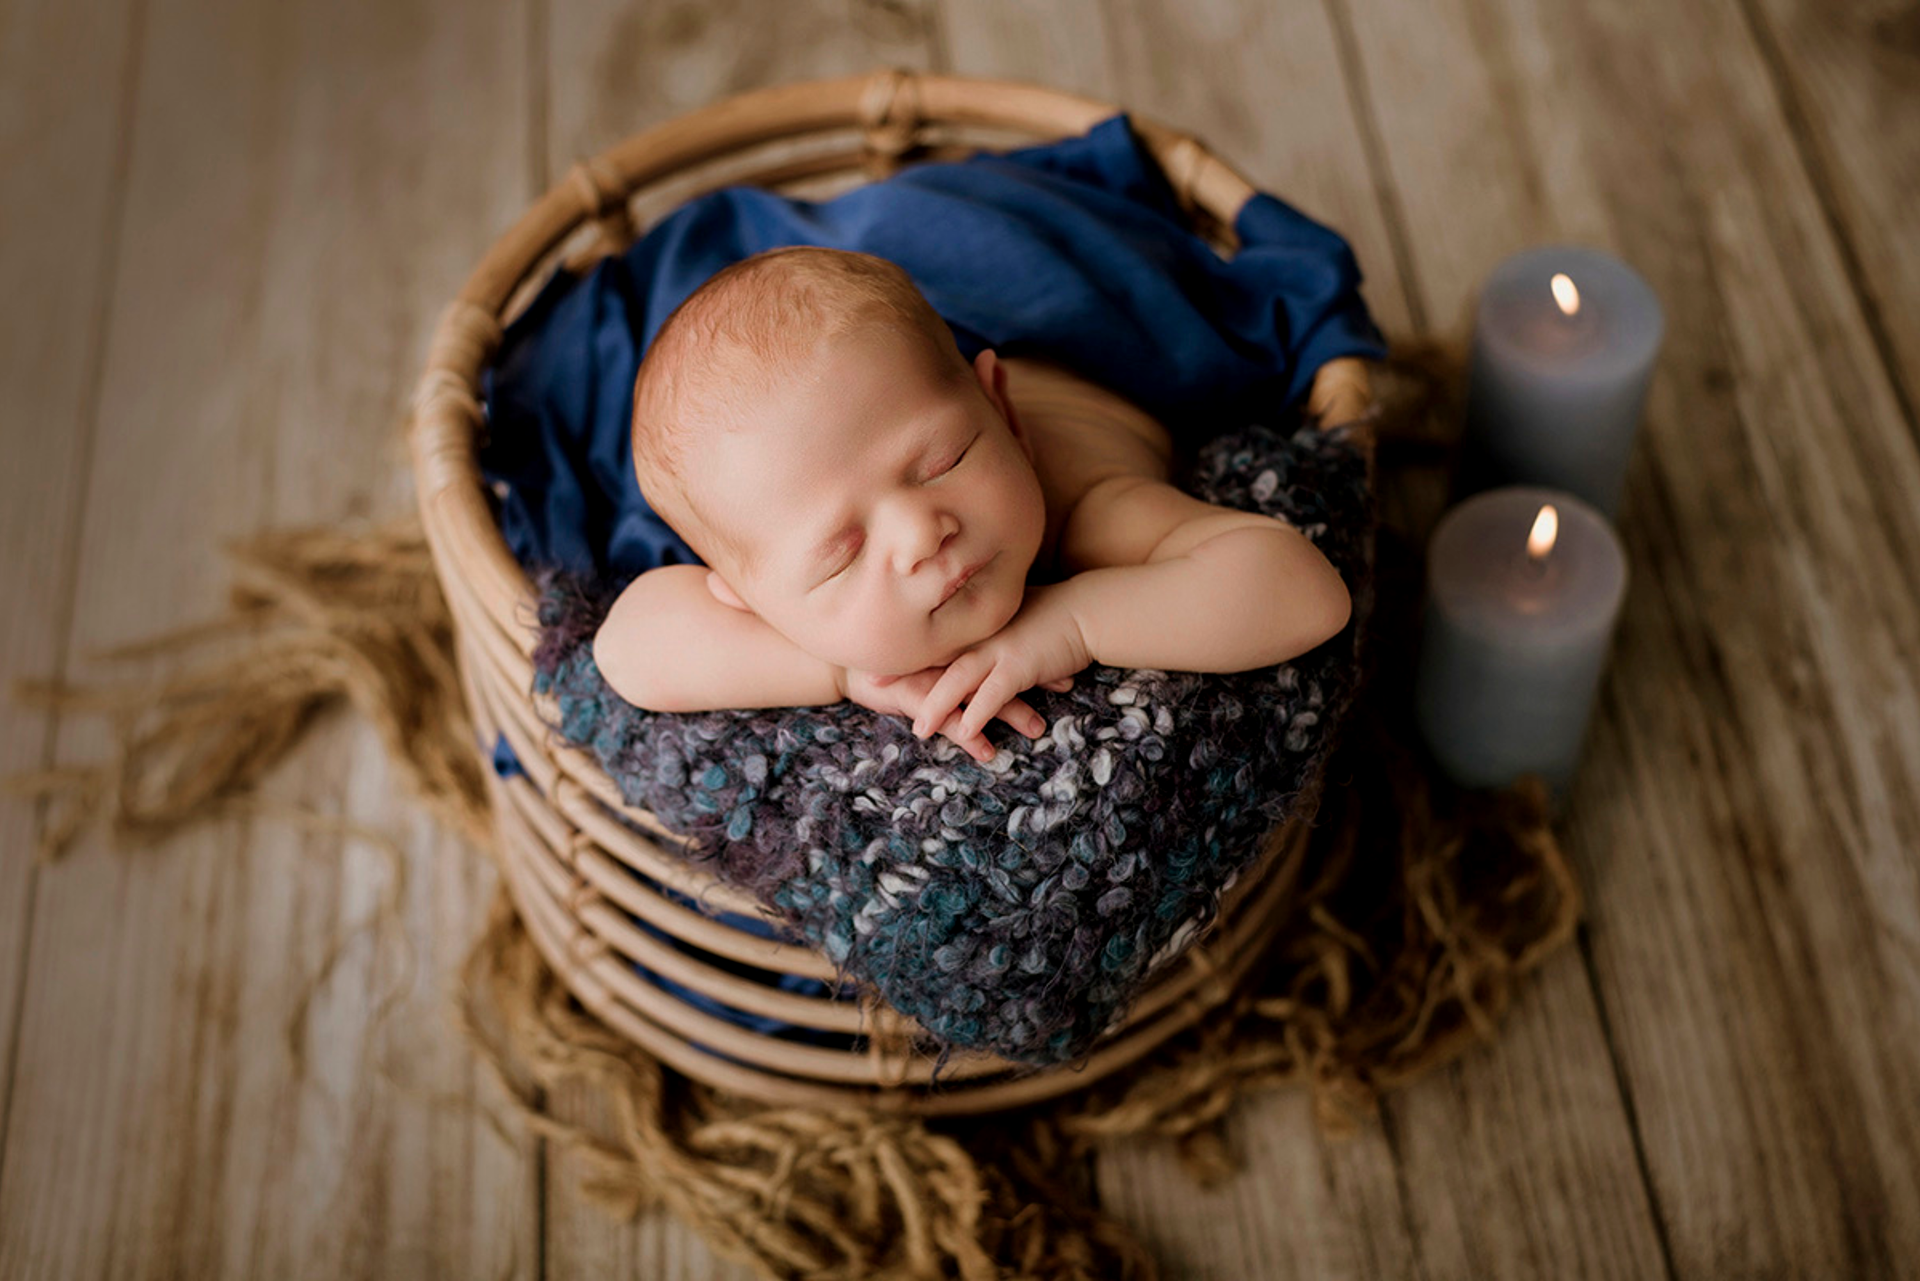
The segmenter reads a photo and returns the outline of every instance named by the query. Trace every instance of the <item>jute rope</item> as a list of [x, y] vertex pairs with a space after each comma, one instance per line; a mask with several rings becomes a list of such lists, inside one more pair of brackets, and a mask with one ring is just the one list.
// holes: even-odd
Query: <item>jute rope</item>
[[[1519, 978], [1570, 939], [1580, 908], [1577, 886], [1552, 831], [1545, 792], [1533, 779], [1498, 794], [1460, 793], [1431, 778], [1408, 719], [1419, 572], [1417, 548], [1382, 529], [1367, 681], [1329, 768], [1296, 910], [1246, 992], [1126, 1073], [988, 1126], [865, 1112], [772, 1108], [732, 1099], [677, 1074], [588, 1016], [543, 962], [501, 891], [462, 969], [461, 1023], [531, 1133], [576, 1152], [590, 1170], [586, 1193], [622, 1216], [661, 1205], [696, 1227], [718, 1249], [778, 1278], [1154, 1277], [1156, 1263], [1123, 1224], [1095, 1209], [1082, 1179], [1087, 1155], [1107, 1138], [1151, 1133], [1171, 1140], [1194, 1177], [1215, 1182], [1233, 1169], [1223, 1123], [1248, 1091], [1297, 1082], [1311, 1088], [1321, 1124], [1335, 1133], [1366, 1121], [1381, 1093], [1492, 1035]], [[254, 789], [320, 713], [348, 703], [369, 717], [412, 790], [445, 825], [492, 855], [494, 838], [473, 732], [453, 670], [451, 625], [418, 524], [411, 518], [372, 528], [274, 531], [228, 551], [237, 566], [228, 618], [95, 656], [104, 659], [221, 652], [155, 683], [102, 687], [19, 681], [15, 698], [38, 707], [111, 715], [118, 747], [109, 762], [12, 777], [8, 790], [52, 801], [41, 853], [54, 858], [89, 816], [103, 814], [118, 843], [150, 843], [204, 818], [243, 809], [374, 842], [396, 868], [380, 909], [363, 927], [399, 933], [405, 867], [393, 842], [338, 818], [266, 806]], [[1395, 453], [1443, 446], [1458, 387], [1458, 359], [1435, 348], [1405, 348], [1384, 372], [1380, 467], [1390, 471]], [[572, 1084], [605, 1101], [613, 1123], [595, 1128], [560, 1118], [548, 1102]], [[299, 1057], [298, 1010], [287, 1043]], [[336, 946], [308, 994], [340, 955]]]

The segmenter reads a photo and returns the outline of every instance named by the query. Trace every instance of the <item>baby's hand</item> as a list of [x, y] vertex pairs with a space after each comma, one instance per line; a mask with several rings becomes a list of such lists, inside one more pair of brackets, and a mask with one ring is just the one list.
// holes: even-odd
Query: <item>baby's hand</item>
[[957, 728], [962, 739], [979, 734], [988, 721], [1012, 706], [1026, 707], [1016, 695], [1035, 686], [1056, 690], [1070, 689], [1072, 677], [1091, 663], [1090, 651], [1077, 620], [1067, 607], [1058, 587], [1031, 587], [1020, 610], [1005, 628], [955, 659], [922, 700], [913, 731], [923, 738], [938, 724], [944, 733], [963, 699], [968, 707]]
[[[940, 667], [929, 667], [920, 671], [900, 676], [882, 676], [856, 671], [845, 672], [842, 684], [847, 697], [852, 701], [885, 714], [918, 719], [926, 696], [947, 669]], [[993, 759], [995, 750], [983, 735], [984, 726], [969, 733], [960, 732], [961, 715], [955, 712], [943, 719], [939, 732], [981, 762]], [[1045, 731], [1044, 721], [1028, 704], [1017, 698], [1008, 701], [997, 717], [1029, 737], [1037, 738]]]

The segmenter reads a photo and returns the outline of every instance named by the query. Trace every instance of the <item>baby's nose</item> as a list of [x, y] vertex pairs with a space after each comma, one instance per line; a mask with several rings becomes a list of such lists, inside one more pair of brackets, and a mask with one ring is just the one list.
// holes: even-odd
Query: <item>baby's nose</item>
[[914, 522], [904, 531], [901, 540], [897, 545], [896, 570], [903, 575], [912, 573], [923, 564], [937, 556], [957, 533], [957, 523], [949, 516], [942, 514], [923, 518]]

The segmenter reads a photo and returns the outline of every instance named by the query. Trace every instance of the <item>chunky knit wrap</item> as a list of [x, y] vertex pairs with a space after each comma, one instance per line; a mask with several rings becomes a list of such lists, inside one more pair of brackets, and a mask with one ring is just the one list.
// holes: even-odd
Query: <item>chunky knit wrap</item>
[[1280, 666], [1227, 676], [1089, 667], [1068, 693], [1028, 692], [1049, 727], [1039, 740], [995, 732], [996, 759], [981, 765], [945, 739], [915, 740], [907, 722], [849, 703], [820, 708], [665, 714], [633, 709], [607, 687], [591, 658], [591, 639], [621, 586], [551, 570], [542, 574], [535, 689], [556, 698], [563, 738], [592, 752], [628, 801], [687, 838], [685, 854], [780, 912], [794, 933], [925, 1028], [944, 1047], [973, 1047], [1037, 1065], [1078, 1059], [1142, 989], [1151, 960], [1185, 927], [1211, 921], [1222, 891], [1254, 858], [1267, 831], [1289, 819], [1328, 751], [1359, 672], [1356, 646], [1370, 611], [1374, 516], [1362, 457], [1343, 428], [1283, 433], [1257, 425], [1203, 445], [1186, 488], [1208, 502], [1278, 516], [1299, 528], [1342, 574], [1354, 598], [1353, 620], [1337, 638]]

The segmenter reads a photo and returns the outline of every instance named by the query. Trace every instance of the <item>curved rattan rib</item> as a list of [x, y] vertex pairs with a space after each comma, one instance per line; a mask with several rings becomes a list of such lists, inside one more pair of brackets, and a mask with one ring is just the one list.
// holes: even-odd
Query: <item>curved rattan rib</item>
[[[636, 231], [632, 210], [656, 186], [683, 198], [723, 182], [789, 183], [879, 176], [904, 161], [966, 154], [954, 131], [999, 130], [1041, 140], [1082, 132], [1118, 109], [1113, 105], [1030, 85], [889, 73], [761, 90], [667, 122], [579, 165], [489, 249], [437, 326], [409, 429], [422, 521], [457, 630], [462, 683], [478, 730], [508, 886], [537, 947], [589, 1009], [677, 1070], [721, 1088], [781, 1103], [949, 1113], [1018, 1106], [1082, 1087], [1134, 1060], [1223, 1001], [1283, 914], [1314, 806], [1303, 800], [1294, 822], [1275, 832], [1185, 960], [1157, 968], [1145, 991], [1081, 1066], [1031, 1071], [982, 1054], [956, 1054], [931, 1089], [932, 1061], [912, 1051], [913, 1022], [871, 1001], [811, 998], [752, 981], [653, 937], [636, 920], [718, 959], [833, 982], [834, 967], [814, 951], [735, 928], [665, 897], [663, 890], [686, 896], [705, 908], [774, 920], [774, 913], [675, 854], [675, 842], [652, 815], [628, 806], [591, 756], [556, 739], [554, 706], [530, 695], [536, 614], [533, 589], [493, 521], [477, 460], [480, 375], [499, 345], [502, 313], [514, 297], [587, 226], [596, 236], [568, 262], [622, 249]], [[1132, 124], [1201, 230], [1223, 242], [1252, 186], [1193, 139], [1136, 117]], [[870, 1035], [865, 1054], [791, 1043], [716, 1018], [639, 977], [635, 964], [742, 1011], [817, 1030]], [[1364, 364], [1340, 359], [1317, 371], [1307, 408], [1325, 424], [1361, 418], [1371, 396]], [[527, 779], [499, 779], [488, 750], [497, 734], [520, 757]], [[730, 163], [747, 171], [713, 177]]]
[[[741, 963], [831, 982], [835, 976], [832, 964], [815, 952], [737, 929], [663, 897], [637, 876], [626, 875], [617, 897], [608, 887], [613, 878], [605, 876], [607, 862], [575, 859], [583, 879], [651, 925], [713, 953]], [[505, 788], [508, 799], [525, 813], [539, 814], [539, 820], [528, 818], [537, 835], [541, 826], [548, 826], [550, 844], [558, 848], [570, 848], [592, 839], [577, 828], [563, 838], [551, 830], [568, 828], [564, 818], [548, 807], [540, 793], [532, 785], [509, 785]], [[484, 689], [474, 695], [474, 701], [486, 706], [490, 718], [496, 715], [492, 699]], [[502, 731], [517, 754], [531, 749], [508, 730]], [[764, 915], [764, 909], [754, 905], [753, 912]], [[718, 908], [710, 894], [705, 902]]]

